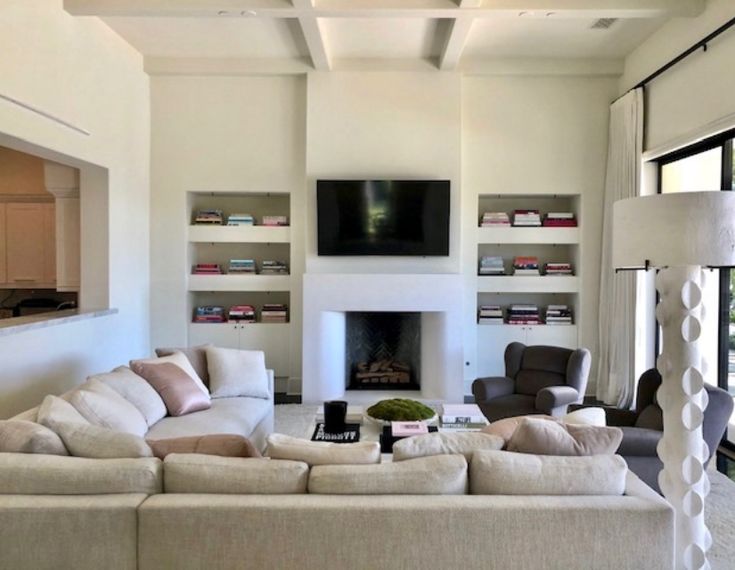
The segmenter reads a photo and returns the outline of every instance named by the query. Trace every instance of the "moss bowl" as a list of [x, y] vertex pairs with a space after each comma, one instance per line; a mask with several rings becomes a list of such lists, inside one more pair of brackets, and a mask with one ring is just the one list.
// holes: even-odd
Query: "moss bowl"
[[407, 421], [430, 420], [436, 416], [436, 412], [431, 408], [420, 402], [409, 399], [395, 398], [380, 401], [366, 409], [367, 416], [373, 419], [386, 422], [397, 421]]

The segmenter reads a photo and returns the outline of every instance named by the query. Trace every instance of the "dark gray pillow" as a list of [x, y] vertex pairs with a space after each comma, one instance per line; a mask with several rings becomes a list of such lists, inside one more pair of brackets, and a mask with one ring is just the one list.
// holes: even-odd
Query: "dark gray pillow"
[[214, 345], [210, 344], [184, 348], [158, 348], [154, 351], [158, 357], [170, 356], [175, 352], [182, 352], [187, 358], [198, 375], [206, 386], [209, 387], [209, 381], [208, 366], [206, 352], [206, 348]]

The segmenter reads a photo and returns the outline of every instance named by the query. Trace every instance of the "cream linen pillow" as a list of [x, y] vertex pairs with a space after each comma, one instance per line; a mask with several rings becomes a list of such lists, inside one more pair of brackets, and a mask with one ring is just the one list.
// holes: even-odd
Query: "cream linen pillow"
[[627, 465], [621, 456], [613, 455], [602, 455], [583, 457], [565, 457], [532, 455], [502, 451], [479, 451], [474, 454], [470, 464], [470, 493], [481, 495], [623, 495], [627, 473]]
[[467, 462], [463, 455], [438, 455], [431, 457], [423, 457], [399, 462], [373, 465], [329, 465], [315, 466], [310, 470], [308, 489], [309, 493], [319, 494], [366, 495], [410, 494], [412, 495], [459, 495], [467, 493]]
[[296, 438], [281, 434], [272, 434], [267, 437], [267, 448], [266, 455], [275, 459], [284, 459], [304, 462], [310, 465], [353, 464], [371, 464], [380, 462], [380, 444], [376, 442], [339, 443], [319, 442]]
[[0, 421], [0, 452], [45, 454], [65, 456], [69, 454], [60, 437], [49, 428], [34, 422], [19, 420]]
[[61, 423], [79, 423], [88, 426], [90, 422], [75, 409], [73, 405], [59, 397], [51, 395], [49, 395], [44, 398], [39, 408], [38, 415], [38, 423], [58, 433], [56, 426]]
[[125, 366], [120, 366], [110, 372], [99, 374], [89, 377], [88, 381], [93, 379], [113, 389], [120, 395], [138, 409], [145, 419], [148, 426], [152, 425], [164, 418], [167, 412], [166, 407], [162, 399], [153, 387], [144, 379]]
[[197, 455], [199, 454], [171, 454], [164, 459], [164, 488], [167, 493], [251, 494], [297, 494], [306, 492], [309, 468], [304, 462]]
[[70, 402], [91, 424], [113, 430], [136, 435], [140, 437], [144, 436], [148, 430], [148, 425], [142, 413], [132, 404], [110, 387], [93, 378], [83, 385], [71, 395]]
[[152, 451], [143, 438], [133, 434], [121, 432], [90, 424], [84, 424], [72, 422], [58, 422], [55, 428], [71, 455], [78, 457], [96, 458], [100, 459], [153, 457]]
[[211, 346], [206, 348], [210, 390], [213, 398], [221, 398], [243, 396], [266, 399], [270, 397], [268, 376], [266, 370], [264, 353], [259, 351], [230, 349]]
[[572, 456], [614, 454], [622, 441], [623, 433], [620, 428], [583, 425], [564, 424], [546, 420], [533, 418], [526, 418], [516, 429], [507, 445], [508, 451], [545, 455]]
[[400, 461], [419, 457], [449, 454], [462, 454], [469, 461], [474, 451], [479, 450], [501, 450], [505, 442], [501, 437], [480, 432], [469, 432], [451, 433], [443, 432], [441, 433], [432, 433], [404, 438], [397, 441], [393, 446], [393, 461]]
[[601, 427], [606, 427], [606, 417], [604, 409], [597, 407], [588, 407], [586, 408], [581, 408], [566, 414], [560, 418], [561, 422], [567, 424], [590, 425]]
[[168, 356], [155, 358], [134, 360], [130, 361], [130, 368], [138, 375], [137, 364], [150, 364], [155, 365], [168, 362], [174, 364], [183, 370], [189, 376], [194, 380], [198, 388], [204, 392], [209, 397], [209, 391], [201, 379], [192, 366], [188, 358], [181, 352], [175, 352]]
[[501, 437], [504, 441], [505, 445], [509, 442], [513, 434], [517, 428], [527, 417], [556, 421], [556, 418], [546, 415], [541, 414], [537, 415], [533, 415], [509, 417], [494, 421], [484, 428], [480, 432]]

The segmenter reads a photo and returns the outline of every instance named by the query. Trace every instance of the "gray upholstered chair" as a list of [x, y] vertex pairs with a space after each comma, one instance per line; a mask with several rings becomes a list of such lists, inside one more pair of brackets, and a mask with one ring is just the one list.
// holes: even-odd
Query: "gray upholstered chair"
[[[663, 380], [656, 369], [650, 369], [643, 373], [638, 381], [636, 406], [635, 410], [625, 410], [614, 408], [605, 408], [607, 425], [620, 427], [623, 432], [623, 438], [617, 453], [624, 457], [630, 469], [652, 488], [659, 492], [658, 475], [664, 466], [657, 455], [657, 445], [663, 434], [663, 424], [662, 411], [656, 400], [656, 393]], [[714, 386], [704, 385], [708, 395], [708, 403], [703, 416], [703, 437], [709, 449], [708, 463], [715, 453], [725, 430], [733, 410], [733, 397], [725, 391]]]
[[474, 381], [472, 387], [475, 400], [486, 417], [491, 421], [507, 417], [532, 414], [544, 414], [559, 416], [565, 414], [568, 405], [582, 402], [587, 384], [591, 361], [590, 351], [583, 348], [575, 350], [549, 346], [527, 346], [521, 343], [515, 342], [507, 346], [505, 352], [505, 377], [480, 378]]

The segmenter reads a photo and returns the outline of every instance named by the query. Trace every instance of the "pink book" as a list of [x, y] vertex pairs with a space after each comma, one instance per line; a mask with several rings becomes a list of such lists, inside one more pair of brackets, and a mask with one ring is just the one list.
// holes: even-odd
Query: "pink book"
[[416, 435], [426, 434], [429, 433], [427, 424], [423, 421], [415, 421], [397, 422], [391, 422], [391, 432], [394, 437], [406, 437]]

